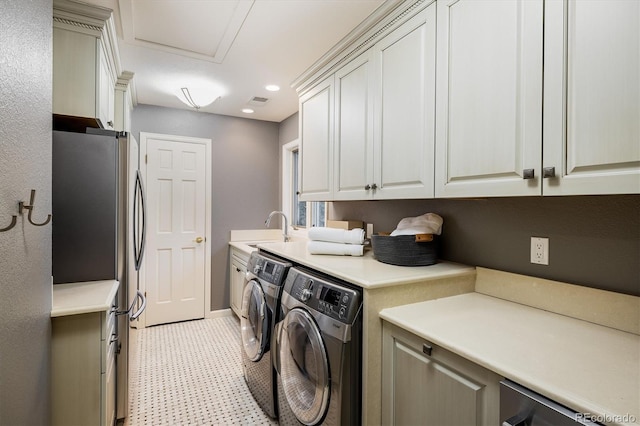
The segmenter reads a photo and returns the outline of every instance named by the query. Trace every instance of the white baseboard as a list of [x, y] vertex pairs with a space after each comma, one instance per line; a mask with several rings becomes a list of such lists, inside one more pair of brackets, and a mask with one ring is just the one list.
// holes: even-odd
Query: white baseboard
[[217, 310], [208, 312], [205, 316], [206, 319], [211, 319], [225, 317], [234, 315], [232, 310], [230, 309], [232, 308], [227, 308], [225, 309]]

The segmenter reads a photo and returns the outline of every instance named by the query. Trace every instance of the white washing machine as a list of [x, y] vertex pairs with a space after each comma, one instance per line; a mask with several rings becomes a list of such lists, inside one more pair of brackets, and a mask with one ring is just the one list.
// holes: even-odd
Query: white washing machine
[[279, 421], [280, 425], [357, 425], [361, 424], [362, 380], [362, 294], [359, 288], [299, 267], [292, 267], [288, 272], [281, 300], [281, 320], [276, 326], [276, 362]]
[[266, 414], [273, 418], [277, 418], [276, 390], [276, 380], [272, 348], [273, 332], [275, 324], [278, 319], [279, 305], [284, 281], [291, 264], [287, 262], [260, 252], [252, 252], [247, 265], [247, 282], [244, 289], [240, 320], [241, 324], [242, 358], [244, 376], [251, 394]]

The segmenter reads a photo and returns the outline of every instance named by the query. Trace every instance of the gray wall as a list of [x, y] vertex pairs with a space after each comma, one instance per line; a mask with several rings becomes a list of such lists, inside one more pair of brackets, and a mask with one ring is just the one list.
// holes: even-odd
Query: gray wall
[[278, 127], [277, 123], [224, 116], [184, 110], [143, 105], [137, 105], [132, 114], [132, 132], [139, 142], [139, 132], [146, 132], [206, 138], [212, 139], [212, 219], [211, 264], [212, 268], [211, 311], [229, 307], [228, 245], [230, 229], [264, 229], [264, 222], [270, 211], [279, 209]]
[[[329, 209], [330, 219], [353, 219], [373, 223], [375, 231], [393, 231], [400, 219], [433, 212], [444, 217], [441, 258], [466, 264], [485, 267], [635, 295], [640, 295], [640, 195], [621, 195], [615, 196], [531, 197], [472, 199], [408, 200], [380, 201], [334, 202]], [[530, 264], [530, 240], [532, 236], [548, 237], [550, 241], [550, 261], [548, 266]], [[284, 144], [297, 137], [298, 131], [297, 113], [281, 123], [281, 133], [288, 135], [280, 141]]]
[[[2, 0], [0, 4], [0, 128], [0, 229], [10, 224], [11, 215], [17, 214], [17, 203], [22, 200], [28, 203], [31, 188], [37, 190], [33, 221], [42, 221], [51, 210], [51, 179], [52, 5], [51, 0], [27, 1]], [[16, 227], [0, 234], [0, 425], [45, 425], [50, 423], [50, 321], [51, 299], [51, 225], [36, 227], [28, 223], [25, 217], [19, 217]]]
[[[441, 200], [334, 202], [331, 215], [338, 219], [359, 219], [374, 224], [374, 231], [392, 231], [402, 217], [411, 217], [430, 212], [438, 213], [444, 218], [441, 258], [466, 264], [485, 267], [640, 296], [640, 195], [622, 196], [535, 197]], [[530, 264], [530, 240], [531, 236], [549, 237], [549, 266]]]

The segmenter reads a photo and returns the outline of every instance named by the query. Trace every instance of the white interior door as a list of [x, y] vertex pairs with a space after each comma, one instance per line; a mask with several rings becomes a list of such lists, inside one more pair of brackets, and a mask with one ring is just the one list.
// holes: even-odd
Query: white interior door
[[208, 182], [209, 146], [210, 140], [164, 135], [141, 134], [146, 159], [147, 207], [147, 242], [145, 258], [145, 284], [147, 303], [145, 322], [147, 326], [205, 317], [205, 294], [208, 262], [207, 217], [209, 213], [207, 192], [211, 190]]

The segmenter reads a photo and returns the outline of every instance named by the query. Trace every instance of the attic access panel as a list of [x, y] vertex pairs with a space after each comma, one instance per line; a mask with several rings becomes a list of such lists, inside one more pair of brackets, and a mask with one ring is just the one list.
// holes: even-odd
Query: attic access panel
[[255, 0], [217, 0], [213, 1], [193, 0], [119, 0], [122, 25], [123, 39], [129, 43], [216, 63], [222, 63], [253, 5]]

